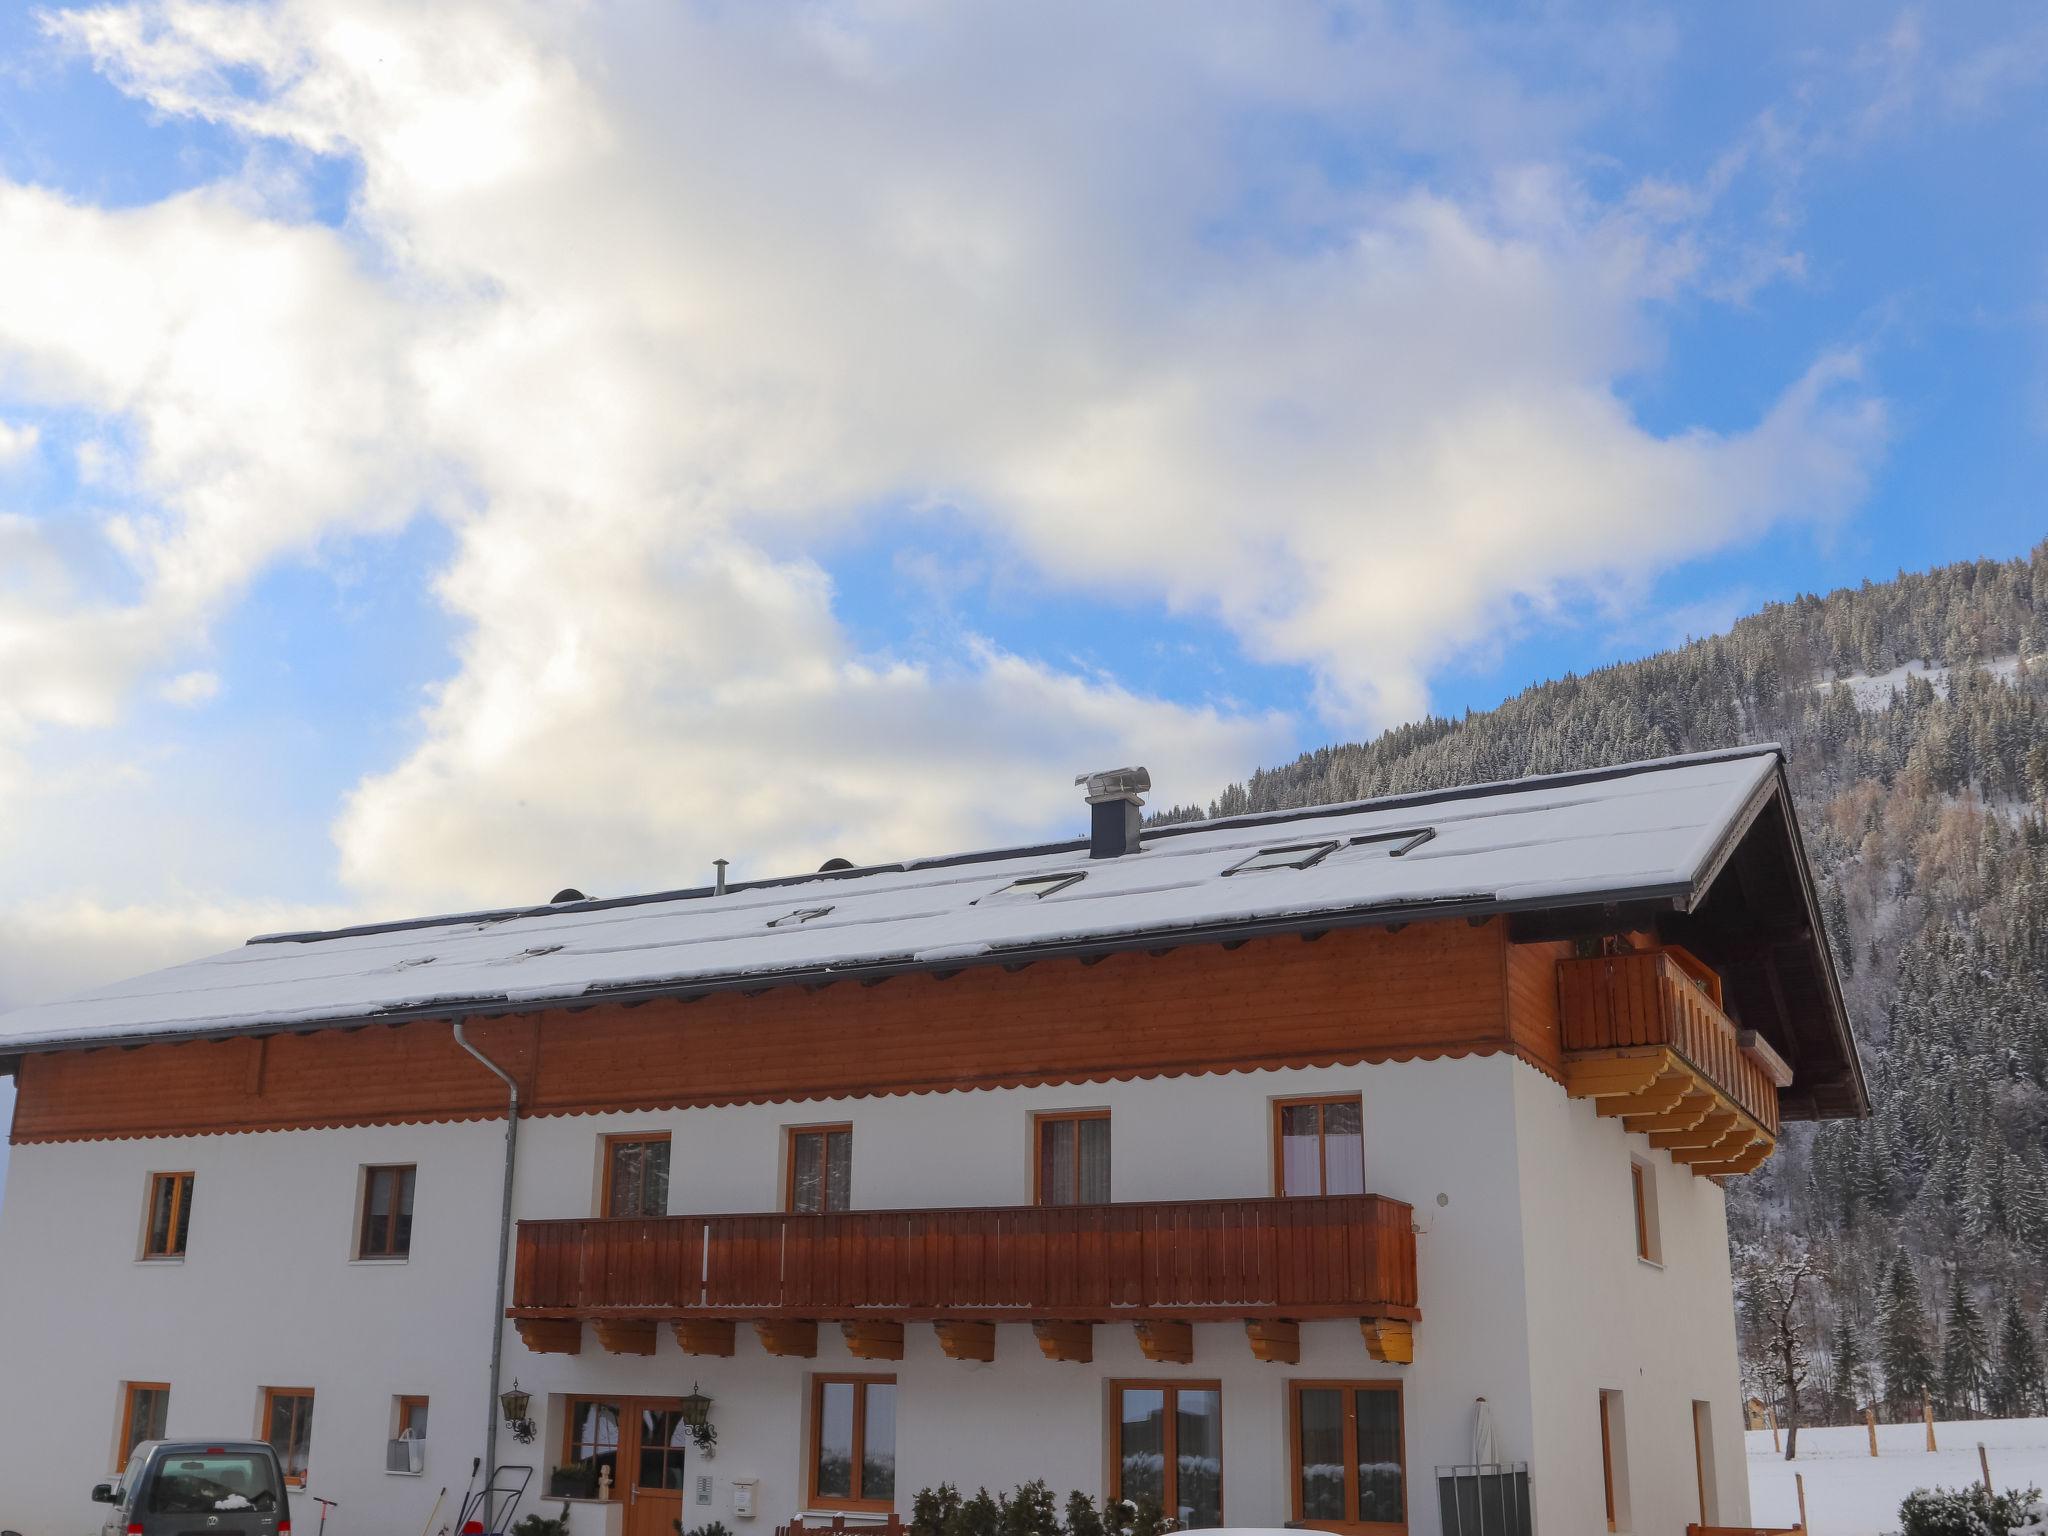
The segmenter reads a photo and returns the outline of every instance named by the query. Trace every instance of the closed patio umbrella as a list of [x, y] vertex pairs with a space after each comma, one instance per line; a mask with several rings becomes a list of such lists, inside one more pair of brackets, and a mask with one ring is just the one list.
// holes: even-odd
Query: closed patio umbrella
[[1487, 1399], [1482, 1396], [1476, 1399], [1472, 1439], [1472, 1462], [1479, 1466], [1491, 1466], [1498, 1463], [1498, 1449], [1493, 1414]]

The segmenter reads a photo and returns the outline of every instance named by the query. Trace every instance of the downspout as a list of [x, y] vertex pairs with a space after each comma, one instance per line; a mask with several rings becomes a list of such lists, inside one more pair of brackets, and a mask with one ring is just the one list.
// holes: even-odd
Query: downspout
[[485, 1425], [485, 1489], [493, 1484], [496, 1468], [496, 1425], [501, 1385], [502, 1344], [506, 1305], [506, 1278], [511, 1230], [520, 1092], [514, 1079], [473, 1045], [466, 1036], [462, 1020], [453, 1021], [454, 1041], [506, 1084], [509, 1093], [497, 1254], [497, 1267], [490, 1350], [489, 1395]]

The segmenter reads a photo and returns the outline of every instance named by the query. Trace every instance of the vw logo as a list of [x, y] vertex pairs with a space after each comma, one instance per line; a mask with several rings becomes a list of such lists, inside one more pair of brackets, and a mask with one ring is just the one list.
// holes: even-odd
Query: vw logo
[[219, 1517], [215, 1515], [208, 1515], [206, 1524], [210, 1527], [215, 1527], [219, 1525]]

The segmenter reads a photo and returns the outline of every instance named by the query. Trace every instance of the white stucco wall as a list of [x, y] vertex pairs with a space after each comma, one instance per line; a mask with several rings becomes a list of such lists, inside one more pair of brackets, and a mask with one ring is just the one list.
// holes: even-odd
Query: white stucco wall
[[[1029, 1201], [1028, 1116], [1038, 1109], [1108, 1107], [1113, 1115], [1113, 1189], [1116, 1200], [1260, 1196], [1272, 1190], [1271, 1098], [1358, 1090], [1364, 1099], [1368, 1188], [1415, 1205], [1423, 1311], [1412, 1367], [1374, 1364], [1354, 1323], [1309, 1324], [1299, 1367], [1258, 1364], [1238, 1324], [1199, 1327], [1192, 1366], [1148, 1364], [1128, 1327], [1098, 1326], [1092, 1366], [1045, 1361], [1025, 1326], [1002, 1327], [991, 1366], [945, 1360], [929, 1326], [909, 1326], [898, 1374], [899, 1505], [934, 1481], [1005, 1488], [1029, 1477], [1100, 1494], [1106, 1473], [1106, 1387], [1111, 1378], [1219, 1380], [1223, 1389], [1225, 1519], [1273, 1525], [1291, 1516], [1284, 1395], [1290, 1379], [1402, 1380], [1412, 1531], [1437, 1532], [1433, 1467], [1468, 1460], [1473, 1398], [1485, 1394], [1495, 1410], [1502, 1459], [1534, 1461], [1541, 1528], [1552, 1536], [1599, 1528], [1575, 1522], [1599, 1501], [1595, 1383], [1625, 1387], [1638, 1530], [1679, 1529], [1691, 1512], [1691, 1438], [1661, 1420], [1711, 1396], [1722, 1446], [1723, 1518], [1740, 1514], [1740, 1444], [1719, 1191], [1655, 1158], [1665, 1195], [1666, 1271], [1637, 1273], [1628, 1224], [1626, 1137], [1527, 1067], [1497, 1057], [1081, 1086], [531, 1120], [522, 1125], [517, 1215], [532, 1219], [593, 1213], [600, 1137], [626, 1129], [672, 1132], [672, 1212], [770, 1211], [780, 1204], [784, 1126], [831, 1121], [854, 1125], [854, 1206], [1016, 1205]], [[0, 1525], [44, 1536], [96, 1529], [88, 1488], [110, 1473], [122, 1381], [171, 1382], [170, 1434], [250, 1435], [262, 1385], [314, 1388], [312, 1491], [341, 1499], [352, 1531], [418, 1529], [442, 1484], [457, 1498], [481, 1439], [502, 1125], [476, 1124], [17, 1147], [0, 1220]], [[764, 1532], [799, 1508], [808, 1375], [817, 1370], [891, 1370], [850, 1359], [837, 1329], [823, 1326], [816, 1361], [769, 1358], [746, 1327], [731, 1361], [684, 1357], [665, 1329], [653, 1358], [608, 1356], [588, 1331], [579, 1357], [527, 1355], [508, 1326], [505, 1373], [533, 1392], [543, 1433], [530, 1449], [502, 1441], [503, 1459], [549, 1465], [560, 1442], [562, 1394], [676, 1396], [701, 1383], [720, 1433], [711, 1506], [685, 1505], [685, 1518]], [[359, 1167], [392, 1161], [419, 1165], [412, 1258], [402, 1265], [349, 1263]], [[136, 1262], [148, 1172], [176, 1168], [197, 1173], [189, 1259], [169, 1266]], [[413, 1480], [382, 1472], [392, 1398], [404, 1392], [432, 1399], [428, 1474]], [[738, 1526], [729, 1496], [734, 1477], [759, 1478], [756, 1520]]]
[[[1572, 1100], [1532, 1073], [1516, 1078], [1515, 1101], [1531, 1373], [1545, 1409], [1536, 1425], [1537, 1511], [1547, 1534], [1605, 1530], [1598, 1401], [1603, 1390], [1622, 1394], [1615, 1435], [1626, 1446], [1616, 1468], [1619, 1530], [1664, 1535], [1700, 1518], [1692, 1413], [1694, 1400], [1709, 1402], [1713, 1445], [1715, 1518], [1723, 1524], [1746, 1524], [1748, 1503], [1724, 1199], [1719, 1186], [1686, 1170], [1583, 1100]], [[1637, 1258], [1630, 1170], [1632, 1154], [1652, 1173], [1662, 1262], [1654, 1266]]]

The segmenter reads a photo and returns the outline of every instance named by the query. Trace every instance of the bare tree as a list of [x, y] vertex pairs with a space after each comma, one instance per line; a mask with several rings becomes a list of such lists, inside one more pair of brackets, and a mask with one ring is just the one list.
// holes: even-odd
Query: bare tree
[[1806, 1283], [1820, 1273], [1812, 1254], [1797, 1242], [1783, 1240], [1771, 1248], [1750, 1250], [1743, 1255], [1738, 1274], [1741, 1304], [1760, 1347], [1759, 1370], [1771, 1393], [1782, 1401], [1786, 1460], [1795, 1458], [1800, 1414], [1800, 1390], [1810, 1377], [1812, 1364], [1802, 1312]]

